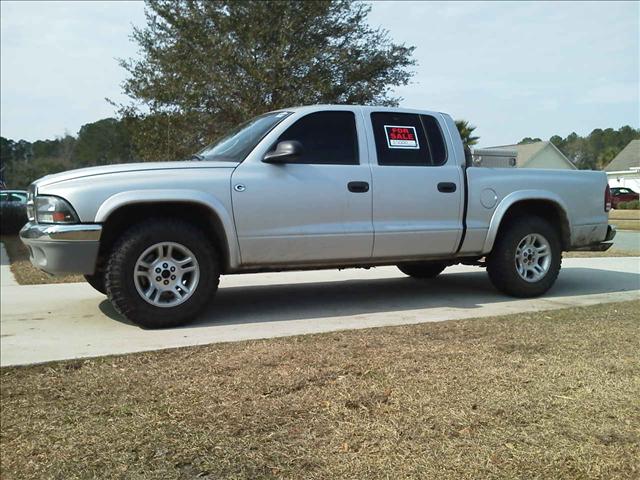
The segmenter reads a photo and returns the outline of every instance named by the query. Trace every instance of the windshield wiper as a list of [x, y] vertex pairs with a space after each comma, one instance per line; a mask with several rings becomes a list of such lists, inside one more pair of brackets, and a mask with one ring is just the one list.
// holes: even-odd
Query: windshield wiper
[[192, 160], [203, 161], [206, 159], [201, 155], [196, 153], [191, 155], [188, 160]]

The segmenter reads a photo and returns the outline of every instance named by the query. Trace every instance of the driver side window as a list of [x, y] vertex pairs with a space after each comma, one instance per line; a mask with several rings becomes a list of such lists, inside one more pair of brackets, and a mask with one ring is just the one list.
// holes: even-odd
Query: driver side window
[[285, 131], [279, 138], [277, 142], [294, 140], [300, 142], [303, 147], [303, 155], [294, 163], [313, 164], [330, 164], [353, 165], [359, 164], [357, 138], [355, 119], [353, 112], [343, 111], [323, 111], [309, 114], [300, 119]]

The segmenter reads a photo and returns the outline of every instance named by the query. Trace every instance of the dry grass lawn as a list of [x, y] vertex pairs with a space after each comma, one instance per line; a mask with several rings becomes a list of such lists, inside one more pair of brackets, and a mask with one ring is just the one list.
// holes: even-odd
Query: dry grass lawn
[[614, 209], [609, 212], [609, 220], [631, 220], [640, 221], [640, 210], [632, 210]]
[[640, 301], [490, 318], [224, 344], [1, 370], [1, 478], [239, 479], [287, 478], [306, 479], [457, 479], [512, 478], [623, 479], [640, 478]]
[[609, 213], [609, 222], [614, 225], [620, 230], [629, 230], [640, 231], [640, 210], [611, 210]]
[[612, 248], [608, 250], [603, 252], [579, 251], [563, 252], [563, 258], [585, 258], [608, 257], [636, 257], [640, 256], [639, 252], [626, 251], [622, 250], [616, 250], [615, 247], [610, 247]]

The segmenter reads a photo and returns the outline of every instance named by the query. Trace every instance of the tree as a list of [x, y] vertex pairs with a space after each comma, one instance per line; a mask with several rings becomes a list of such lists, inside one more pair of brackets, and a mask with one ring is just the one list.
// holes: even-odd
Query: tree
[[461, 137], [462, 141], [465, 146], [470, 147], [476, 145], [479, 139], [479, 136], [473, 136], [473, 131], [477, 128], [465, 120], [456, 120], [455, 123]]
[[640, 138], [640, 129], [635, 129], [629, 126], [624, 126], [616, 130], [611, 128], [601, 129], [594, 129], [587, 137], [581, 137], [577, 133], [573, 132], [565, 138], [558, 135], [551, 136], [550, 140], [558, 149], [580, 169], [602, 169], [632, 140]]
[[80, 130], [72, 154], [72, 158], [75, 165], [80, 166], [87, 166], [126, 162], [131, 161], [132, 157], [132, 147], [129, 133], [123, 122], [113, 118], [107, 118], [95, 122], [83, 125]]
[[121, 65], [131, 74], [122, 87], [133, 103], [120, 106], [119, 112], [130, 119], [139, 153], [144, 158], [158, 159], [185, 156], [209, 142], [229, 128], [257, 114], [294, 105], [326, 103], [397, 105], [400, 99], [390, 95], [391, 87], [407, 84], [412, 75], [408, 68], [415, 64], [412, 55], [414, 48], [392, 42], [387, 31], [370, 27], [365, 21], [371, 7], [363, 3], [344, 0], [328, 0], [304, 2], [247, 0], [234, 1], [172, 0], [146, 0], [146, 27], [134, 29], [132, 37], [138, 43], [142, 55], [140, 59], [121, 60]]
[[518, 141], [519, 146], [521, 144], [528, 144], [543, 141], [539, 138], [524, 137], [519, 143]]

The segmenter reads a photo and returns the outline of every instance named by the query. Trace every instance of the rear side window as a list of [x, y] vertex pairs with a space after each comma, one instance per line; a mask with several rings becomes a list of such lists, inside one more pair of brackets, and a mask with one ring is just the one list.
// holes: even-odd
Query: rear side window
[[285, 131], [277, 141], [295, 140], [300, 142], [303, 147], [303, 156], [295, 163], [320, 164], [337, 164], [354, 165], [359, 163], [355, 117], [353, 112], [343, 111], [323, 111], [309, 114], [300, 119]]
[[428, 147], [419, 116], [414, 114], [387, 112], [374, 112], [371, 117], [376, 146], [378, 165], [411, 166], [429, 165], [430, 161]]
[[378, 165], [399, 166], [427, 166], [440, 165], [446, 162], [446, 147], [436, 119], [428, 115], [388, 112], [375, 112], [370, 115], [374, 134], [378, 161]]
[[427, 137], [432, 161], [432, 165], [436, 166], [446, 164], [447, 156], [446, 147], [440, 127], [437, 121], [433, 116], [427, 115], [420, 115]]

